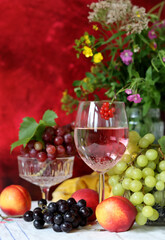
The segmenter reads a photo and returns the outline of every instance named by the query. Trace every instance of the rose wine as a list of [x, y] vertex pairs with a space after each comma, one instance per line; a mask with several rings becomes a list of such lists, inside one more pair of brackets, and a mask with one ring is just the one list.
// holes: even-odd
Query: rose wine
[[95, 171], [100, 172], [105, 172], [116, 164], [124, 153], [125, 152], [128, 141], [128, 128], [95, 128], [97, 129], [91, 128], [75, 128], [74, 133], [75, 144], [79, 154], [85, 163], [91, 168]]

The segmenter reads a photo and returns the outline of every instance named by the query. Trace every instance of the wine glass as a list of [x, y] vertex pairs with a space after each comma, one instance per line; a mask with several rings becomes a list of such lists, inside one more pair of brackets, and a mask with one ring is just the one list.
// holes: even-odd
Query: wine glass
[[[99, 202], [104, 201], [104, 174], [111, 168], [116, 165], [121, 158], [125, 151], [128, 141], [128, 125], [126, 113], [125, 108], [125, 104], [122, 102], [113, 102], [113, 104], [103, 101], [81, 101], [79, 104], [75, 124], [74, 137], [77, 150], [80, 156], [83, 160], [90, 168], [99, 173]], [[113, 108], [113, 113], [111, 110], [111, 116], [103, 118], [101, 111], [104, 105], [108, 106], [108, 109], [105, 109], [108, 111]]]
[[18, 162], [19, 176], [24, 179], [40, 187], [42, 196], [42, 198], [48, 200], [49, 192], [50, 187], [60, 183], [65, 180], [71, 177], [72, 176], [74, 160], [74, 156], [67, 156], [54, 159], [56, 160], [47, 159], [43, 162], [39, 162], [36, 158], [34, 158], [23, 156], [18, 156]]

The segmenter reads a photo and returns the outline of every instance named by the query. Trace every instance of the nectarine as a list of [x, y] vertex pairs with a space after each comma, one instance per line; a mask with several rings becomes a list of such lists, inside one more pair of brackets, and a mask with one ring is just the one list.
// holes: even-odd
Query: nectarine
[[129, 200], [123, 197], [119, 196], [113, 196], [106, 199], [99, 204], [96, 208], [96, 217], [100, 225], [105, 229], [112, 232], [121, 232], [129, 230], [132, 226], [135, 220], [136, 215], [137, 211], [135, 207]]
[[14, 216], [15, 215], [23, 215], [26, 211], [30, 210], [31, 206], [31, 197], [28, 191], [23, 187], [19, 185], [11, 185], [3, 189], [3, 190], [0, 195], [0, 207], [3, 212], [8, 215]]
[[99, 200], [99, 196], [97, 192], [95, 190], [89, 189], [85, 188], [87, 189], [83, 189], [77, 190], [74, 194], [73, 192], [72, 196], [77, 202], [81, 199], [84, 199], [86, 201], [87, 205], [87, 207], [88, 207], [92, 208], [93, 212], [92, 216], [89, 217], [88, 221], [94, 221], [96, 218], [95, 211], [97, 204], [98, 206]]

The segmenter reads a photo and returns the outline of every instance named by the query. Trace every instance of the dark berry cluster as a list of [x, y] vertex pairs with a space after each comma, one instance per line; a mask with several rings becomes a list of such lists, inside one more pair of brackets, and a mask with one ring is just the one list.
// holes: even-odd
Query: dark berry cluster
[[20, 150], [21, 154], [24, 156], [30, 157], [34, 157], [38, 159], [38, 161], [43, 162], [48, 158], [54, 160], [56, 157], [71, 156], [75, 154], [75, 147], [73, 135], [73, 124], [68, 124], [68, 125], [61, 127], [46, 127], [42, 135], [42, 141], [38, 141], [34, 139], [29, 141], [24, 149], [23, 145]]
[[70, 198], [67, 200], [60, 200], [56, 202], [50, 202], [47, 206], [47, 201], [44, 199], [39, 200], [38, 203], [38, 207], [37, 207], [32, 211], [26, 211], [23, 217], [25, 221], [30, 222], [34, 221], [33, 222], [34, 227], [38, 229], [42, 229], [45, 225], [49, 225], [52, 226], [53, 230], [57, 232], [69, 232], [73, 229], [77, 228], [80, 226], [84, 226], [88, 223], [88, 218], [93, 214], [93, 210], [90, 208], [86, 206], [86, 202], [83, 198], [77, 202], [76, 202], [74, 198]]
[[101, 117], [105, 119], [105, 120], [109, 120], [108, 119], [113, 117], [114, 116], [115, 108], [113, 107], [110, 108], [110, 106], [109, 102], [105, 102], [105, 104], [104, 102], [100, 110]]

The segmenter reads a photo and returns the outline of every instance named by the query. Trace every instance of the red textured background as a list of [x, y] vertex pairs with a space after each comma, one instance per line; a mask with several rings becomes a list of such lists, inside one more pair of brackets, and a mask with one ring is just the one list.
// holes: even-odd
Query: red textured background
[[[75, 39], [80, 37], [85, 31], [91, 29], [87, 19], [88, 11], [87, 5], [93, 1], [91, 0], [37, 0], [33, 1], [29, 0], [0, 0], [0, 95], [0, 183], [0, 191], [6, 186], [10, 184], [19, 184], [21, 180], [19, 179], [18, 174], [16, 157], [17, 151], [10, 154], [10, 147], [11, 143], [17, 140], [19, 127], [23, 117], [28, 116], [33, 117], [38, 121], [46, 109], [53, 109], [59, 117], [61, 125], [66, 124], [74, 120], [75, 114], [66, 116], [65, 112], [61, 111], [61, 105], [60, 100], [62, 96], [62, 92], [67, 88], [71, 94], [73, 80], [82, 78], [88, 69], [88, 64], [85, 58], [77, 61], [76, 55], [72, 47]], [[133, 2], [148, 9], [157, 3], [157, 0], [147, 1], [134, 0]], [[23, 181], [22, 184], [28, 188], [34, 198], [36, 196], [33, 192], [39, 191], [38, 188]], [[75, 175], [81, 175], [89, 171], [86, 167], [83, 172], [76, 164], [77, 169]], [[162, 15], [165, 16], [165, 10]]]

